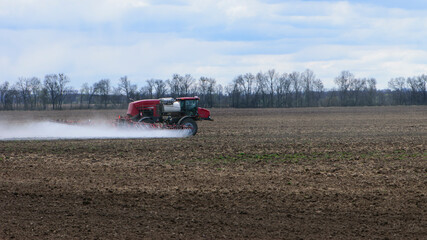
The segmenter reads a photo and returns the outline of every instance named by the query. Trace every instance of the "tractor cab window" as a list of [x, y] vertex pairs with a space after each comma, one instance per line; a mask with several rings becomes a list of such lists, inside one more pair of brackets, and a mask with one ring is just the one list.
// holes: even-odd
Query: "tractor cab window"
[[197, 108], [197, 102], [199, 101], [195, 100], [187, 100], [186, 102], [185, 100], [186, 109], [188, 110], [192, 110]]
[[197, 115], [198, 100], [183, 100], [185, 101], [181, 101], [181, 108], [185, 111], [186, 115], [190, 116], [194, 116]]

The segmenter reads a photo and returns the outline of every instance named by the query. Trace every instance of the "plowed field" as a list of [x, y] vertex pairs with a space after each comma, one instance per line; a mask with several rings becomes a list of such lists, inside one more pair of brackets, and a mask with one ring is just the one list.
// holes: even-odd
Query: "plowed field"
[[[360, 108], [251, 109], [215, 109], [211, 111], [215, 122], [199, 122], [199, 132], [195, 137], [166, 139], [48, 140], [0, 141], [0, 239], [125, 239], [158, 238], [215, 239], [219, 238], [294, 239], [427, 239], [427, 107], [364, 107]], [[86, 119], [96, 116], [111, 120], [126, 110], [115, 111], [0, 112], [0, 121], [36, 121], [46, 119]]]

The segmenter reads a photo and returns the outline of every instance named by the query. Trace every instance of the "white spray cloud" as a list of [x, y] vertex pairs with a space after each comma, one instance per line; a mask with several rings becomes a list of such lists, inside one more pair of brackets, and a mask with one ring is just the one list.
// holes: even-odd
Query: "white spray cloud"
[[0, 140], [27, 140], [31, 139], [42, 140], [71, 139], [113, 139], [136, 138], [180, 138], [189, 136], [189, 130], [152, 129], [145, 127], [118, 127], [106, 124], [86, 125], [72, 125], [61, 123], [43, 121], [45, 122], [40, 122], [21, 124], [16, 124], [0, 123]]

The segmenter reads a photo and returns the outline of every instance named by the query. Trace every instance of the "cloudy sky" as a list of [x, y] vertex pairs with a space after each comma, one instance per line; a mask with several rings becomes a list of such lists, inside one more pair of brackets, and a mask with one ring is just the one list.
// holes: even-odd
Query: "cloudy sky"
[[373, 77], [377, 79], [379, 88], [386, 88], [391, 77], [407, 77], [427, 73], [427, 0], [394, 0], [314, 1], [292, 0], [288, 1], [270, 0], [0, 0], [0, 83], [6, 81], [14, 82], [20, 77], [38, 77], [42, 80], [47, 73], [64, 73], [70, 77], [71, 85], [78, 89], [84, 82], [93, 83], [106, 77], [116, 84], [119, 78], [126, 75], [131, 81], [141, 86], [149, 78], [169, 79], [173, 73], [183, 74], [190, 73], [196, 78], [203, 76], [211, 77], [223, 84], [230, 83], [235, 76], [248, 72], [255, 73], [273, 68], [280, 73], [312, 69], [318, 78], [322, 80], [327, 88], [335, 87], [333, 80], [343, 70], [349, 70], [357, 77]]

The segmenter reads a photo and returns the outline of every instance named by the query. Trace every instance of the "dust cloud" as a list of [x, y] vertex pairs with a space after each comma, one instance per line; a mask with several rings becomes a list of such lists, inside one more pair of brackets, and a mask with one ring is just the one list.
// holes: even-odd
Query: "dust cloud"
[[44, 121], [39, 122], [15, 124], [0, 122], [0, 140], [46, 140], [69, 139], [113, 139], [136, 138], [180, 138], [189, 136], [190, 134], [189, 130], [179, 130], [155, 129], [144, 127], [117, 127], [110, 124], [100, 123], [102, 124], [80, 125], [70, 125], [62, 123]]

